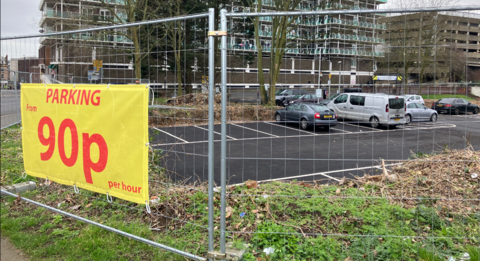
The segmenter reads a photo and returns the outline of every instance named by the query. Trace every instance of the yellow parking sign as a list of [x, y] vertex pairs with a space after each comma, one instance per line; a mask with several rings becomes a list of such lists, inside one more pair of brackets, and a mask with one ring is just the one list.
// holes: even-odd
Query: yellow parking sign
[[25, 171], [30, 175], [51, 180], [58, 183], [69, 185], [109, 195], [145, 205], [149, 198], [148, 187], [148, 88], [138, 88], [138, 85], [117, 85], [45, 84], [23, 84], [21, 92], [22, 139]]

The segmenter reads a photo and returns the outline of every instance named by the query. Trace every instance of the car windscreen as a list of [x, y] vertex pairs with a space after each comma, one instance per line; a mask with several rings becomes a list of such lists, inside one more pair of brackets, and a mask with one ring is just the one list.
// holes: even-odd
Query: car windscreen
[[333, 100], [338, 97], [341, 93], [337, 93], [337, 94], [332, 95], [334, 96], [329, 97], [330, 100]]
[[304, 95], [296, 95], [292, 98], [297, 99], [298, 99], [302, 96]]
[[319, 105], [310, 105], [311, 108], [317, 112], [323, 112], [327, 111], [330, 112], [330, 109], [325, 106]]
[[282, 94], [288, 91], [289, 90], [283, 90], [278, 94]]
[[389, 108], [394, 109], [399, 109], [404, 108], [404, 103], [405, 103], [403, 98], [392, 98], [390, 99], [389, 100]]
[[285, 91], [286, 90], [283, 89], [276, 91], [275, 95], [278, 95]]
[[439, 103], [446, 104], [451, 103], [455, 103], [455, 99], [453, 98], [446, 98], [439, 100]]

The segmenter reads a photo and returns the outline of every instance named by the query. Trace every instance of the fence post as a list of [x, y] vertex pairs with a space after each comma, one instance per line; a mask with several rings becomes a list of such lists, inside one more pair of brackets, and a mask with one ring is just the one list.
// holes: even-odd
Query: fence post
[[[221, 209], [220, 240], [220, 248], [221, 254], [225, 254], [226, 249], [225, 246], [225, 231], [226, 227], [225, 223], [226, 219], [226, 122], [227, 112], [226, 114], [227, 106], [227, 94], [226, 83], [227, 77], [226, 73], [227, 53], [227, 36], [224, 34], [221, 38], [221, 106]], [[226, 10], [225, 8], [220, 11], [221, 17], [221, 31], [227, 31]]]
[[19, 121], [19, 114], [20, 116], [19, 109], [19, 104], [17, 104], [18, 100], [18, 94], [16, 76], [15, 71], [14, 74], [14, 80], [15, 96], [15, 102], [14, 102], [16, 109], [16, 120], [15, 120], [16, 122]]
[[[214, 87], [214, 45], [215, 41], [213, 36], [208, 36], [209, 48], [209, 56], [208, 60], [209, 68], [209, 82], [208, 80], [209, 88], [209, 101], [208, 122], [209, 126], [208, 139], [208, 251], [211, 252], [214, 250], [214, 209], [213, 194], [214, 172], [214, 96], [215, 92]], [[213, 8], [209, 8], [209, 31], [215, 31], [215, 13]], [[166, 92], [165, 92], [167, 97], [167, 88], [165, 88]]]

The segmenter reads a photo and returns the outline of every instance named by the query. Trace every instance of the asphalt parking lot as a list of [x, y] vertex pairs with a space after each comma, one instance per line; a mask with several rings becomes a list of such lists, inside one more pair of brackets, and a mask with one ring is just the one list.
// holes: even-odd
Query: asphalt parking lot
[[[374, 129], [365, 124], [349, 121], [342, 122], [328, 130], [320, 129], [300, 130], [298, 125], [272, 122], [254, 122], [246, 123], [230, 122], [227, 126], [227, 176], [228, 184], [240, 183], [249, 179], [256, 180], [274, 180], [293, 179], [310, 181], [314, 180], [323, 182], [338, 181], [344, 177], [378, 172], [380, 160], [385, 159], [388, 165], [397, 164], [411, 156], [412, 152], [430, 153], [434, 151], [440, 151], [446, 147], [459, 149], [467, 147], [467, 138], [474, 149], [480, 149], [480, 115], [441, 115], [438, 122], [416, 122], [393, 129], [382, 128]], [[164, 160], [162, 164], [169, 172], [174, 180], [205, 181], [208, 176], [208, 125], [197, 125], [195, 126], [183, 126], [151, 129], [152, 147], [164, 151]], [[215, 183], [220, 184], [220, 124], [215, 126], [215, 157]]]

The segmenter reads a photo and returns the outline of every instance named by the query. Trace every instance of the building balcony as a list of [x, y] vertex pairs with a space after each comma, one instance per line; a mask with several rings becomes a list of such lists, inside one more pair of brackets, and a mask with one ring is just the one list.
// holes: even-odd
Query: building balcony
[[[377, 57], [384, 57], [384, 52], [378, 52], [357, 50], [347, 49], [338, 49], [334, 48], [330, 49], [316, 48], [286, 48], [286, 54], [291, 54], [314, 55], [333, 55], [344, 56]], [[227, 44], [227, 49], [232, 51], [236, 51], [257, 52], [257, 48], [255, 44], [251, 46], [243, 44]], [[262, 49], [263, 52], [271, 52], [271, 46], [263, 46]], [[209, 48], [206, 45], [205, 48]], [[218, 47], [220, 48], [220, 44]]]
[[[50, 10], [43, 12], [43, 16], [41, 20], [40, 25], [44, 23], [43, 22], [46, 18], [65, 19], [84, 20], [94, 22], [120, 22], [120, 21], [116, 16], [112, 16], [90, 15], [82, 15], [81, 13], [65, 12], [59, 12], [51, 10]], [[119, 15], [119, 16], [123, 23], [127, 21], [125, 15]]]
[[[48, 36], [40, 38], [40, 43], [43, 43], [44, 41], [51, 40], [80, 40], [91, 41], [100, 42], [121, 43], [125, 43], [129, 44], [133, 43], [131, 40], [126, 37], [122, 35], [104, 35], [96, 36], [86, 33], [81, 33], [76, 34], [70, 34], [62, 35]], [[52, 33], [54, 32], [49, 32]]]
[[[124, 0], [104, 0], [105, 3], [109, 4], [113, 4], [124, 5]], [[96, 0], [81, 0], [83, 1], [92, 2], [96, 2], [101, 3], [100, 1]]]
[[323, 37], [321, 35], [317, 35], [317, 39], [334, 40], [350, 41], [359, 42], [373, 43], [384, 44], [385, 40], [381, 38], [370, 37], [366, 36], [351, 35], [345, 34], [332, 34], [328, 33], [330, 34], [324, 34]]

